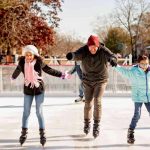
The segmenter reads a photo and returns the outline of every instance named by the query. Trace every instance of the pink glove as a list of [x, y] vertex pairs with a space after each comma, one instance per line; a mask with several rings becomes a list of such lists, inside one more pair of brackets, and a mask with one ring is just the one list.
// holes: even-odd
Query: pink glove
[[67, 73], [69, 72], [67, 71], [66, 70], [64, 74], [63, 72], [61, 78], [64, 79], [70, 79], [71, 78], [71, 74]]

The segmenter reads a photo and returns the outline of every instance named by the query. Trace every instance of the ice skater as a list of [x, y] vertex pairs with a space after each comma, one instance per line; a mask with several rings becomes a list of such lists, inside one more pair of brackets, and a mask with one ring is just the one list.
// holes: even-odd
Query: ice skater
[[68, 60], [82, 61], [81, 62], [82, 74], [82, 78], [84, 93], [85, 97], [84, 116], [84, 134], [88, 134], [90, 130], [90, 124], [92, 116], [92, 111], [93, 101], [94, 103], [94, 108], [93, 117], [94, 121], [93, 128], [93, 135], [95, 139], [99, 134], [99, 127], [101, 118], [101, 114], [102, 108], [101, 103], [104, 92], [108, 81], [108, 61], [113, 66], [117, 65], [117, 59], [113, 53], [107, 48], [101, 44], [100, 44], [98, 36], [92, 35], [88, 38], [87, 44], [77, 50], [78, 51], [68, 53], [66, 56]]
[[139, 118], [140, 120], [141, 113], [141, 109], [143, 104], [144, 104], [146, 108], [150, 115], [150, 73], [149, 58], [145, 55], [140, 55], [138, 58], [138, 64], [134, 66], [130, 69], [128, 69], [124, 67], [118, 65], [115, 67], [114, 67], [116, 71], [121, 73], [122, 75], [123, 76], [127, 78], [131, 81], [132, 91], [132, 99], [134, 103], [134, 114], [132, 118], [131, 123], [130, 123], [127, 135], [127, 142], [131, 144], [134, 144], [135, 140], [134, 135], [134, 131], [137, 125]]
[[73, 73], [77, 72], [77, 74], [80, 80], [79, 89], [79, 98], [75, 99], [76, 104], [78, 102], [82, 102], [86, 101], [83, 99], [84, 95], [83, 89], [82, 78], [82, 73], [81, 66], [80, 68], [81, 62], [79, 61], [75, 61], [75, 65], [68, 73], [72, 75]]
[[40, 142], [44, 147], [44, 145], [46, 142], [45, 129], [45, 125], [43, 115], [43, 111], [44, 93], [45, 89], [44, 87], [44, 83], [42, 77], [42, 70], [46, 73], [50, 75], [63, 78], [63, 79], [67, 77], [67, 74], [65, 74], [61, 72], [51, 68], [43, 62], [41, 57], [39, 56], [38, 49], [33, 45], [28, 45], [24, 47], [23, 48], [23, 54], [25, 55], [20, 57], [18, 65], [12, 75], [12, 79], [16, 79], [19, 75], [22, 72], [24, 75], [24, 107], [22, 121], [22, 128], [21, 135], [19, 139], [19, 141], [21, 145], [25, 142], [27, 138], [28, 122], [29, 117], [32, 103], [33, 102], [33, 98], [35, 97], [36, 109], [36, 113], [38, 120], [39, 126]]

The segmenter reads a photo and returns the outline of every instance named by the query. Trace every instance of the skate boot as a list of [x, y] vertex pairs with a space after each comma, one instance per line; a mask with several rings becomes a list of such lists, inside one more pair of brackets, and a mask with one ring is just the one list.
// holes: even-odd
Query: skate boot
[[39, 129], [40, 134], [39, 132], [40, 136], [40, 142], [42, 145], [43, 146], [44, 146], [46, 142], [46, 138], [45, 134], [44, 129]]
[[75, 99], [76, 104], [78, 102], [82, 102], [83, 97], [79, 97], [78, 99]]
[[89, 133], [90, 129], [90, 120], [89, 119], [85, 119], [84, 122], [84, 133], [87, 135]]
[[134, 144], [135, 139], [134, 136], [134, 130], [129, 128], [128, 130], [127, 139], [127, 143], [132, 144]]
[[93, 129], [93, 137], [96, 138], [99, 136], [99, 122], [101, 121], [97, 120], [94, 120]]
[[85, 102], [85, 99], [82, 99], [82, 102]]
[[27, 130], [29, 129], [26, 128], [22, 128], [21, 135], [19, 139], [19, 141], [22, 147], [22, 144], [26, 141], [27, 137]]

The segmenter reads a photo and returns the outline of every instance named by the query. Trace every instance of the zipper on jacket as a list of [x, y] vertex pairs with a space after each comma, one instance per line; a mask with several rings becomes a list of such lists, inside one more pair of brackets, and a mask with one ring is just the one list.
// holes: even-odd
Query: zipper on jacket
[[147, 73], [145, 73], [146, 77], [146, 94], [147, 100], [149, 103], [148, 92], [148, 82], [147, 77]]

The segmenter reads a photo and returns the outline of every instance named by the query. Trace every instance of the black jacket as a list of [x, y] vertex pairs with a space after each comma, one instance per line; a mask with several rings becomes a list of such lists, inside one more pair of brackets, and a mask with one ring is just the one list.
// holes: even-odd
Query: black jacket
[[[34, 66], [35, 71], [39, 73], [39, 74], [37, 75], [42, 76], [42, 69], [45, 73], [49, 73], [48, 74], [53, 76], [60, 77], [62, 76], [62, 72], [58, 71], [54, 69], [53, 69], [44, 63], [43, 62], [41, 58], [40, 57], [36, 57], [36, 62]], [[45, 91], [44, 83], [43, 80], [40, 79], [40, 85], [37, 89], [36, 87], [30, 88], [30, 83], [29, 86], [25, 86], [24, 84], [24, 94], [31, 95], [36, 95], [40, 94]], [[26, 57], [22, 56], [19, 61], [18, 65], [14, 71], [12, 75], [12, 78], [15, 79], [16, 79], [22, 71], [23, 75], [24, 73], [25, 58]]]
[[117, 59], [113, 53], [107, 48], [104, 46], [100, 45], [100, 46], [97, 51], [95, 55], [91, 54], [89, 50], [87, 44], [76, 51], [72, 53], [68, 53], [66, 57], [69, 59], [75, 60], [76, 61], [80, 61], [82, 62], [80, 67], [81, 67], [83, 78], [83, 80], [92, 81], [96, 81], [107, 82], [108, 78], [108, 62], [110, 62], [114, 59]]

